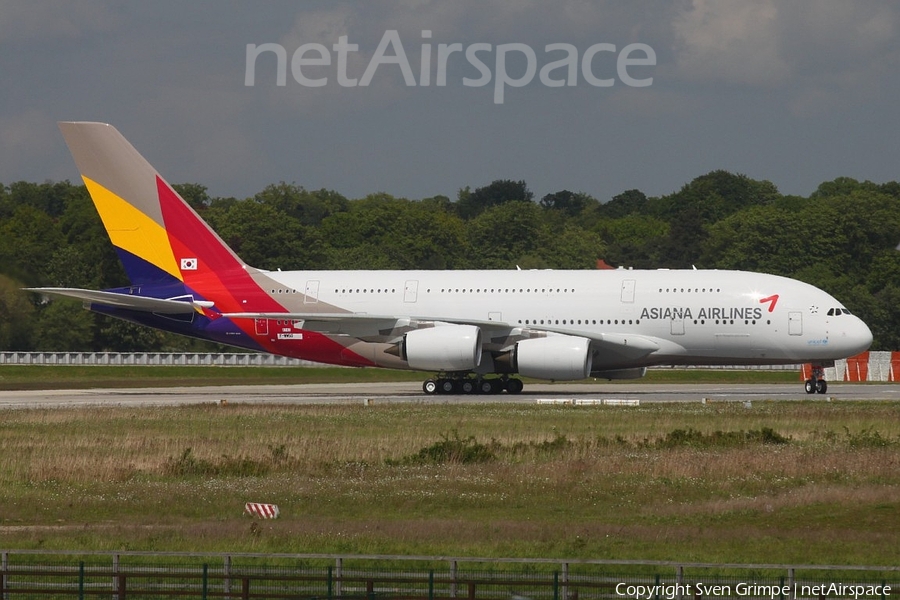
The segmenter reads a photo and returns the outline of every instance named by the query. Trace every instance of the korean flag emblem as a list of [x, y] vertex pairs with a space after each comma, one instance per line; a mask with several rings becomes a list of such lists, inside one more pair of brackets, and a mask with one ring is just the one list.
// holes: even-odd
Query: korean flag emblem
[[180, 267], [182, 271], [195, 271], [198, 267], [198, 263], [197, 258], [182, 258], [180, 261]]

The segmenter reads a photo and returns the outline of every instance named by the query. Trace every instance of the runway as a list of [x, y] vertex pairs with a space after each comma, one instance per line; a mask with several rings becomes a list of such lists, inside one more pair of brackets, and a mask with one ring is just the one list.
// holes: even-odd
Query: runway
[[54, 390], [0, 391], [0, 409], [53, 408], [96, 406], [121, 406], [140, 407], [188, 405], [208, 403], [292, 404], [317, 404], [456, 403], [492, 403], [507, 404], [549, 403], [638, 405], [666, 402], [697, 402], [830, 401], [900, 400], [900, 385], [873, 383], [830, 383], [828, 394], [807, 396], [800, 381], [795, 384], [677, 384], [607, 383], [527, 384], [524, 392], [518, 395], [425, 395], [416, 382], [186, 387], [118, 389]]

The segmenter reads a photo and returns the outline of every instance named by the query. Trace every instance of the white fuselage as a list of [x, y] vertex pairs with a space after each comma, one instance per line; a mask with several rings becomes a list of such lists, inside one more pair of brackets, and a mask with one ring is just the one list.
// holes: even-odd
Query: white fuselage
[[830, 295], [813, 286], [784, 277], [750, 272], [703, 270], [614, 270], [590, 271], [521, 270], [511, 271], [336, 271], [266, 272], [267, 276], [283, 287], [265, 290], [294, 310], [392, 315], [433, 320], [497, 321], [515, 327], [574, 335], [630, 334], [653, 339], [660, 349], [641, 360], [603, 362], [603, 356], [594, 357], [594, 368], [619, 368], [660, 364], [768, 364], [830, 361], [866, 350], [873, 339], [867, 326]]

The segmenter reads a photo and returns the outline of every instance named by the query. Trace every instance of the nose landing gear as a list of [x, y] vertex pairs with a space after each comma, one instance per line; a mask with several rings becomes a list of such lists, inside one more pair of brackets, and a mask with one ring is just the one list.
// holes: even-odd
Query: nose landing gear
[[825, 394], [827, 391], [827, 382], [824, 378], [824, 368], [819, 365], [813, 365], [810, 378], [805, 381], [805, 390], [807, 394]]

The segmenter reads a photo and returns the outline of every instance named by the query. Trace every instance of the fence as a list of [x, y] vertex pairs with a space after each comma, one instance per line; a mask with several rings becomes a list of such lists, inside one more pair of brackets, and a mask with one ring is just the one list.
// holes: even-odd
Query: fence
[[322, 366], [320, 363], [264, 353], [186, 353], [138, 352], [128, 353], [106, 352], [28, 352], [0, 351], [0, 364], [33, 365], [141, 365], [228, 366], [304, 367], [309, 366]]
[[[320, 363], [264, 353], [185, 353], [141, 352], [126, 353], [108, 352], [30, 352], [0, 351], [0, 365], [125, 365], [220, 366], [301, 367], [324, 366]], [[869, 381], [892, 382], [900, 380], [900, 352], [870, 351], [849, 358], [835, 361], [835, 366], [824, 369], [828, 381]], [[809, 378], [811, 365], [730, 365], [679, 367], [655, 367], [661, 369], [772, 370], [797, 371], [802, 379]]]
[[714, 598], [785, 600], [848, 598], [856, 600], [886, 600], [900, 589], [900, 567], [749, 565], [723, 565], [650, 561], [632, 561], [311, 555], [116, 553], [88, 553], [29, 551], [3, 551], [0, 569], [0, 597], [4, 599], [101, 597], [122, 600], [129, 598], [210, 598], [259, 599], [311, 598], [334, 600], [350, 598], [413, 600], [455, 599], [480, 600], [574, 600], [611, 599], [668, 600]]

